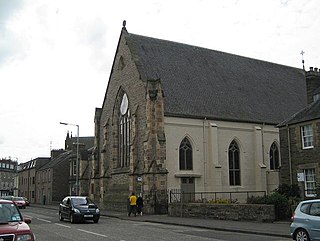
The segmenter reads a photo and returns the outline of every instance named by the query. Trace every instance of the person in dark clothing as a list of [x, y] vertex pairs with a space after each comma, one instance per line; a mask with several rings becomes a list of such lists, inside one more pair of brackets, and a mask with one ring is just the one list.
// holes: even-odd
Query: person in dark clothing
[[143, 201], [142, 195], [140, 194], [137, 199], [137, 213], [141, 215], [142, 216]]

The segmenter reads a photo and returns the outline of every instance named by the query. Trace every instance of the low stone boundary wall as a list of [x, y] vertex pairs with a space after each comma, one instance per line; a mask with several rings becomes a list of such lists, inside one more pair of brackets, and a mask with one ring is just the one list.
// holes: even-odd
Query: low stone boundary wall
[[199, 203], [188, 203], [184, 204], [178, 203], [169, 203], [168, 212], [168, 216], [185, 217], [197, 217], [202, 218], [226, 220], [247, 221], [272, 222], [275, 220], [275, 210], [274, 205], [254, 204], [221, 204]]

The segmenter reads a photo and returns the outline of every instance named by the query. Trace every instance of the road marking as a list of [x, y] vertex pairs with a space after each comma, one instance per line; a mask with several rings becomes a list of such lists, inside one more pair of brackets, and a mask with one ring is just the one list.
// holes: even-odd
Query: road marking
[[56, 225], [68, 228], [71, 228], [71, 226], [63, 225], [64, 224], [55, 223]]
[[77, 229], [77, 230], [87, 233], [99, 236], [104, 237], [108, 237], [108, 236], [101, 234], [93, 232], [92, 232], [85, 230], [81, 229]]
[[38, 220], [43, 221], [48, 223], [52, 223], [51, 222], [50, 220], [40, 219], [42, 218], [37, 218]]

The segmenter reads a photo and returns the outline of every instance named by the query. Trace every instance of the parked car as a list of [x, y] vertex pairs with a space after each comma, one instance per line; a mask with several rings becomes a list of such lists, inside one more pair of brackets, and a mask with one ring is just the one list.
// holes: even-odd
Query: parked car
[[23, 197], [13, 197], [12, 201], [20, 208], [24, 208], [25, 210], [26, 206], [26, 203]]
[[32, 223], [30, 218], [23, 218], [19, 210], [12, 200], [8, 200], [0, 199], [0, 240], [10, 240], [15, 241], [24, 240], [33, 241], [35, 240], [35, 236], [30, 228], [28, 224]]
[[91, 200], [87, 197], [83, 196], [66, 196], [62, 201], [59, 206], [59, 220], [62, 221], [65, 219], [69, 219], [71, 223], [83, 221], [88, 220], [93, 220], [94, 223], [98, 223], [100, 216], [100, 211], [97, 205]]
[[29, 200], [25, 197], [23, 197], [26, 203], [26, 206], [30, 206], [30, 204]]
[[293, 239], [299, 241], [305, 241], [320, 240], [320, 198], [315, 200], [309, 200], [300, 202], [296, 208], [293, 214], [292, 218], [292, 222], [290, 226], [290, 232]]

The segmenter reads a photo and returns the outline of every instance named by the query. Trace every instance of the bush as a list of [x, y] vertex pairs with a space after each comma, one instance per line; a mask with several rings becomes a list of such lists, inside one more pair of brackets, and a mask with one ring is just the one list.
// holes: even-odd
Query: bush
[[267, 201], [267, 196], [252, 196], [247, 198], [247, 203], [250, 204], [265, 204], [267, 203], [266, 199]]
[[290, 206], [289, 203], [288, 198], [281, 194], [277, 192], [275, 192], [271, 194], [270, 195], [257, 197], [252, 196], [247, 199], [247, 203], [250, 204], [270, 204], [274, 205], [276, 214], [275, 212], [276, 219], [287, 219], [291, 215], [290, 211], [292, 210], [288, 207]]
[[277, 192], [287, 197], [288, 198], [292, 197], [293, 198], [300, 198], [300, 189], [298, 185], [296, 184], [290, 185], [286, 184], [283, 184], [279, 185], [278, 189], [276, 189], [276, 193]]
[[269, 198], [268, 202], [275, 205], [276, 217], [278, 219], [286, 219], [290, 217], [291, 213], [291, 211], [289, 203], [288, 198], [281, 194], [277, 192], [273, 192], [269, 197]]

